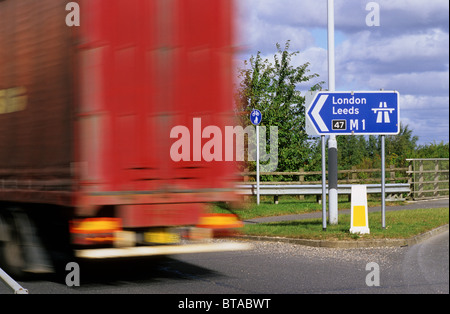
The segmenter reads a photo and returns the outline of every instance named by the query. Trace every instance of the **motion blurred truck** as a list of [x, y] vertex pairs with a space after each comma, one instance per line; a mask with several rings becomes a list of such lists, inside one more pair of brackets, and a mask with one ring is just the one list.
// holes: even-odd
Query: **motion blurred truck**
[[[194, 120], [219, 130], [232, 123], [233, 6], [231, 0], [92, 0], [66, 1], [44, 0], [0, 0], [0, 267], [14, 275], [54, 271], [64, 257], [100, 259], [134, 256], [159, 255], [240, 249], [237, 245], [227, 242], [200, 241], [237, 229], [243, 224], [232, 214], [211, 214], [209, 204], [227, 204], [238, 200], [233, 186], [237, 179], [235, 162], [222, 159], [205, 160], [196, 149], [205, 145], [212, 135], [192, 130]], [[171, 130], [182, 125], [191, 132], [192, 148], [174, 146], [180, 135]], [[187, 158], [171, 158], [171, 152], [181, 153]]]

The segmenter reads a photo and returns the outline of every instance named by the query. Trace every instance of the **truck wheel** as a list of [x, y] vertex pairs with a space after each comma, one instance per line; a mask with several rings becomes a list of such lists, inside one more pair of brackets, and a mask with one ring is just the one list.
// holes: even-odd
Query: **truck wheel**
[[24, 270], [26, 266], [25, 255], [24, 249], [21, 238], [14, 220], [12, 216], [8, 215], [0, 214], [0, 219], [3, 225], [2, 227], [5, 241], [0, 241], [0, 267], [15, 279], [24, 278], [25, 274]]

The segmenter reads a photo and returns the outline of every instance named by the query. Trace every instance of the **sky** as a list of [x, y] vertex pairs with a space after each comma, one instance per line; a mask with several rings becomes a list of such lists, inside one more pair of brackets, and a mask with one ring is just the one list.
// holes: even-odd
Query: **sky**
[[[418, 144], [423, 145], [432, 143], [449, 142], [449, 2], [445, 0], [381, 0], [377, 1], [359, 0], [334, 0], [335, 12], [335, 53], [336, 91], [362, 91], [395, 90], [400, 93], [400, 121], [412, 130], [412, 134], [419, 137]], [[280, 43], [282, 47], [290, 39], [290, 51], [300, 51], [291, 63], [296, 66], [309, 62], [311, 73], [319, 73], [318, 81], [325, 81], [323, 88], [328, 89], [327, 46], [327, 0], [237, 0], [237, 20], [236, 40], [240, 51], [237, 57], [238, 66], [243, 67], [243, 61], [260, 51], [262, 57], [271, 60], [276, 52], [276, 43]], [[379, 27], [374, 16], [377, 12], [378, 7]], [[299, 89], [305, 91], [310, 87], [304, 86]]]

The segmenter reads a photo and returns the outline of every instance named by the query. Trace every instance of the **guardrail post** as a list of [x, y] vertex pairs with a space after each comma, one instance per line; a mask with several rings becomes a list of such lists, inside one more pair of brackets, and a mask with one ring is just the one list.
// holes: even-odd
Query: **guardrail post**
[[[305, 179], [304, 175], [300, 174], [299, 176], [299, 180], [300, 184], [303, 184], [304, 182], [304, 177]], [[304, 200], [304, 195], [300, 195], [298, 196], [299, 200]], [[305, 172], [304, 171], [304, 168], [300, 168], [299, 171], [301, 173]]]
[[356, 182], [357, 178], [357, 170], [356, 166], [352, 166], [351, 177], [352, 182], [351, 183], [355, 182], [352, 180], [355, 180]]
[[[349, 183], [354, 184], [357, 180], [357, 170], [356, 166], [352, 166], [351, 172], [349, 174], [349, 178], [351, 178]], [[351, 194], [349, 194], [348, 197], [348, 202], [351, 202]]]
[[391, 171], [390, 172], [390, 181], [394, 181], [395, 183], [395, 170], [393, 170], [395, 167], [396, 166], [391, 164], [390, 167]]

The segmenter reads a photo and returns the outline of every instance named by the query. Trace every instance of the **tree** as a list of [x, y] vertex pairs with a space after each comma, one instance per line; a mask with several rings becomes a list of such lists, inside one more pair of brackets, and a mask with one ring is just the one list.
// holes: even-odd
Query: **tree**
[[407, 125], [400, 124], [400, 130], [399, 134], [395, 135], [390, 135], [386, 136], [385, 141], [386, 164], [393, 164], [397, 166], [402, 167], [406, 166], [406, 158], [411, 158], [415, 153], [417, 146], [418, 137], [412, 135], [412, 129], [411, 131]]
[[438, 145], [436, 142], [423, 145], [420, 145], [417, 149], [414, 158], [449, 158], [449, 143], [444, 143], [442, 140]]
[[[291, 64], [292, 58], [300, 52], [289, 52], [290, 41], [287, 41], [283, 50], [277, 42], [277, 52], [274, 56], [274, 64], [267, 59], [263, 60], [259, 51], [255, 56], [251, 56], [249, 60], [244, 62], [245, 67], [239, 70], [240, 84], [237, 91], [237, 97], [238, 111], [245, 112], [240, 117], [242, 126], [246, 127], [250, 122], [248, 113], [253, 109], [259, 109], [263, 115], [263, 121], [261, 125], [278, 127], [278, 171], [296, 171], [307, 164], [310, 156], [310, 145], [305, 129], [305, 119], [304, 98], [296, 88], [298, 84], [305, 82], [318, 77], [318, 73], [309, 75], [309, 62], [296, 67]], [[320, 89], [323, 81], [312, 86], [311, 90]]]
[[[340, 168], [344, 169], [348, 169], [355, 166], [362, 169], [377, 168], [381, 165], [381, 136], [370, 135], [367, 139], [361, 136], [338, 136], [338, 160]], [[406, 158], [414, 158], [418, 153], [417, 143], [418, 137], [412, 135], [412, 131], [408, 125], [401, 124], [399, 134], [393, 135], [387, 135], [385, 138], [385, 155], [386, 164], [391, 165], [395, 165], [399, 167], [406, 167]], [[427, 148], [423, 147], [418, 149], [426, 150]], [[430, 151], [429, 155], [433, 155]]]
[[354, 136], [337, 136], [338, 148], [338, 161], [340, 166], [344, 169], [348, 169], [359, 164], [369, 155], [367, 149], [367, 145], [364, 136], [360, 135]]

